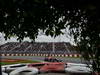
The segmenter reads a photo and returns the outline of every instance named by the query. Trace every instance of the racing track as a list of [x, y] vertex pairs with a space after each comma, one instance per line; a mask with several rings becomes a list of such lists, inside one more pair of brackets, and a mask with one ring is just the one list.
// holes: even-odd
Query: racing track
[[[36, 60], [43, 61], [45, 57], [37, 56], [2, 56], [2, 58], [7, 58], [20, 59], [32, 60]], [[63, 61], [63, 62], [67, 62], [80, 63], [85, 63], [85, 61], [79, 58], [74, 58], [62, 57], [54, 57], [56, 58]]]
[[[20, 59], [32, 60], [36, 60], [43, 61], [44, 59], [44, 57], [34, 56], [2, 56], [2, 58], [7, 58]], [[80, 63], [84, 63], [86, 61], [83, 61], [79, 58], [72, 58], [60, 57], [55, 57], [58, 59], [62, 60], [63, 62], [67, 62]], [[65, 73], [43, 73], [41, 74], [37, 74], [40, 75], [68, 75]]]

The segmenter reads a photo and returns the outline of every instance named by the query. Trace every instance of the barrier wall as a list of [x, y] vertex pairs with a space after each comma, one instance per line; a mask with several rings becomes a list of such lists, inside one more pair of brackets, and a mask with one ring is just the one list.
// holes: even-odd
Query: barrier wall
[[56, 57], [54, 56], [59, 57], [81, 57], [81, 55], [79, 54], [1, 54], [1, 56], [53, 56]]

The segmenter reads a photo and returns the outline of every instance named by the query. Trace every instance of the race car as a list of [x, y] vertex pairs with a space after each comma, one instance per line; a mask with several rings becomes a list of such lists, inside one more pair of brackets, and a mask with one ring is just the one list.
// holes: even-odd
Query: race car
[[44, 62], [40, 63], [33, 63], [28, 65], [28, 67], [34, 67], [38, 68], [40, 73], [49, 72], [64, 72], [65, 68], [65, 63], [61, 62]]
[[57, 59], [53, 57], [45, 57], [44, 61], [51, 62], [62, 62], [62, 60]]

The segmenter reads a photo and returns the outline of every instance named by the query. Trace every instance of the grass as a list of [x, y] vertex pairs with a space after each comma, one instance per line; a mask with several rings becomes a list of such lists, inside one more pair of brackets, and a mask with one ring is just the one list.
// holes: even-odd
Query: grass
[[0, 64], [3, 65], [8, 65], [13, 64], [26, 63], [34, 63], [39, 62], [41, 61], [33, 60], [19, 60], [21, 61], [11, 62], [3, 62], [3, 60]]

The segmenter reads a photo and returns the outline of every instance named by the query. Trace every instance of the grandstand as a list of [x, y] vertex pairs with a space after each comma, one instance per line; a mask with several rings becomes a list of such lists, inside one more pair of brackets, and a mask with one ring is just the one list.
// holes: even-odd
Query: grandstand
[[23, 43], [15, 42], [10, 42], [6, 43], [0, 46], [0, 53], [3, 55], [13, 55], [11, 54], [16, 55], [35, 55], [33, 54], [38, 55], [44, 55], [42, 54], [51, 55], [49, 54], [54, 55], [52, 54], [57, 55], [68, 55], [73, 54], [71, 55], [76, 54], [77, 54], [79, 53], [75, 50], [74, 45], [73, 47], [70, 43], [66, 42], [21, 42]]

